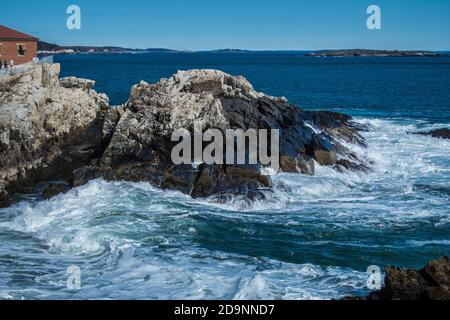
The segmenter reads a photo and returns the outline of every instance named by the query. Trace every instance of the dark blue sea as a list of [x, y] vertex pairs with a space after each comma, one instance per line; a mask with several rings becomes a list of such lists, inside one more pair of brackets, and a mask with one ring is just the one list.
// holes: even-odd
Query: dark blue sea
[[[208, 200], [195, 200], [177, 192], [159, 190], [145, 183], [109, 182], [98, 180], [47, 201], [42, 200], [39, 195], [29, 195], [21, 202], [0, 212], [0, 298], [46, 299], [50, 298], [75, 299], [93, 298], [152, 299], [331, 299], [367, 293], [368, 266], [401, 265], [407, 267], [422, 267], [427, 261], [450, 253], [450, 141], [415, 135], [410, 132], [450, 126], [450, 58], [309, 58], [293, 52], [266, 52], [261, 53], [179, 53], [71, 55], [54, 57], [62, 65], [62, 76], [75, 76], [97, 80], [96, 91], [107, 93], [113, 106], [126, 102], [131, 86], [143, 80], [153, 83], [180, 70], [199, 68], [219, 69], [232, 74], [245, 76], [257, 90], [275, 96], [284, 96], [301, 108], [337, 111], [352, 115], [357, 122], [367, 125], [369, 130], [363, 133], [369, 144], [367, 149], [351, 146], [352, 150], [374, 162], [368, 173], [339, 172], [317, 165], [316, 175], [280, 174], [274, 177], [276, 185], [289, 187], [277, 188], [271, 199], [258, 202], [249, 207], [238, 198], [222, 206]], [[69, 290], [66, 286], [68, 267], [75, 265], [81, 269], [81, 290]]]

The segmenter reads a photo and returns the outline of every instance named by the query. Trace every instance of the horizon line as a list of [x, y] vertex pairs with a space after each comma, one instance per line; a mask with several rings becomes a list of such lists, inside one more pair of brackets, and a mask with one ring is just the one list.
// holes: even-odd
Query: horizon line
[[134, 50], [155, 50], [157, 49], [162, 50], [166, 50], [182, 52], [197, 52], [220, 51], [228, 50], [231, 51], [241, 51], [262, 52], [266, 52], [270, 51], [277, 52], [286, 52], [319, 51], [329, 51], [352, 50], [366, 50], [389, 51], [416, 51], [439, 52], [450, 52], [450, 48], [446, 49], [409, 49], [387, 48], [369, 48], [359, 47], [341, 48], [343, 47], [335, 48], [305, 49], [253, 49], [235, 48], [229, 47], [205, 49], [175, 49], [168, 47], [162, 47], [158, 46], [152, 47], [132, 47], [116, 45], [86, 45], [82, 44], [70, 45], [61, 45], [45, 41], [38, 40], [42, 42], [53, 45], [56, 45], [62, 48], [67, 47], [80, 47], [103, 48], [107, 47], [116, 48]]

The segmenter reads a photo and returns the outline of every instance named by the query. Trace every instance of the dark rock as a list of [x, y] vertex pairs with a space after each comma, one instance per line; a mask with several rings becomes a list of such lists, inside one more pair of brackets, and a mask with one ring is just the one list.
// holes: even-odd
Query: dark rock
[[352, 296], [349, 296], [342, 298], [341, 301], [365, 301], [368, 299], [365, 297], [360, 297]]
[[448, 257], [443, 257], [443, 258], [429, 262], [426, 266], [422, 272], [429, 282], [435, 286], [443, 286], [450, 287], [450, 261]]
[[347, 115], [339, 113], [334, 112], [320, 111], [315, 111], [311, 113], [314, 123], [331, 136], [340, 139], [342, 139], [347, 142], [360, 145], [366, 147], [367, 145], [365, 140], [359, 133], [363, 127], [359, 124], [353, 122], [351, 117]]
[[80, 168], [73, 171], [72, 182], [72, 187], [78, 187], [83, 185], [87, 183], [91, 180], [94, 180], [100, 178], [101, 176], [100, 168], [97, 166], [87, 165], [89, 166], [84, 166]]
[[281, 157], [280, 158], [280, 167], [283, 172], [289, 172], [294, 173], [299, 171], [297, 164], [297, 160], [291, 157], [287, 156], [283, 156]]
[[11, 199], [7, 192], [0, 192], [0, 208], [8, 207], [11, 203]]
[[364, 172], [369, 170], [369, 167], [364, 164], [355, 162], [345, 159], [341, 159], [336, 162], [335, 169], [339, 171], [339, 172], [343, 172], [346, 170], [356, 171], [360, 171]]
[[58, 195], [66, 192], [70, 190], [71, 189], [69, 185], [60, 183], [62, 184], [51, 184], [46, 187], [43, 191], [43, 196], [45, 199], [49, 199]]
[[123, 112], [123, 107], [118, 107], [120, 108], [113, 108], [108, 111], [105, 116], [104, 124], [102, 130], [102, 145], [105, 150], [107, 146], [108, 146], [110, 142], [115, 129], [117, 124], [120, 119], [120, 117]]
[[315, 158], [320, 165], [329, 166], [331, 166], [337, 163], [338, 159], [337, 155], [333, 151], [321, 150], [315, 150], [314, 153]]
[[366, 298], [369, 300], [450, 300], [450, 258], [444, 257], [430, 262], [421, 270], [406, 269], [389, 266], [385, 268], [386, 274], [385, 285], [381, 291], [372, 293]]
[[201, 169], [192, 194], [193, 197], [207, 197], [216, 194], [250, 194], [254, 195], [258, 194], [260, 189], [271, 187], [271, 182], [269, 178], [260, 174], [260, 168], [247, 166], [248, 167], [233, 165], [217, 165], [215, 166], [205, 166]]
[[427, 132], [418, 132], [413, 134], [431, 136], [435, 138], [450, 139], [450, 129], [446, 128], [441, 128], [443, 129], [439, 129]]
[[415, 270], [411, 270], [393, 267], [385, 267], [386, 272], [385, 287], [382, 294], [383, 299], [396, 300], [416, 300], [425, 299], [426, 288], [428, 287], [428, 283], [421, 275], [419, 271]]
[[315, 169], [314, 162], [310, 159], [303, 159], [299, 157], [295, 158], [289, 156], [284, 155], [280, 157], [280, 168], [282, 172], [296, 173], [300, 173], [310, 175], [314, 175]]

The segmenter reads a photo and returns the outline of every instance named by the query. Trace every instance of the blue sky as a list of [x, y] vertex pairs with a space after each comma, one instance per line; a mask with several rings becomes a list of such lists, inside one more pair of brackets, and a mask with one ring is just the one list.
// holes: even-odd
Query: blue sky
[[[38, 37], [44, 41], [67, 45], [113, 45], [138, 48], [160, 47], [185, 50], [195, 50], [229, 48], [253, 49], [262, 50], [271, 49], [300, 50], [350, 48], [450, 50], [450, 0], [343, 0], [339, 1], [333, 0], [239, 0], [130, 0], [126, 1], [74, 0], [1, 0], [0, 23]], [[80, 5], [82, 13], [82, 29], [69, 31], [66, 27], [66, 8], [72, 4]], [[366, 8], [372, 4], [380, 5], [382, 12], [382, 30], [368, 30], [366, 26]]]

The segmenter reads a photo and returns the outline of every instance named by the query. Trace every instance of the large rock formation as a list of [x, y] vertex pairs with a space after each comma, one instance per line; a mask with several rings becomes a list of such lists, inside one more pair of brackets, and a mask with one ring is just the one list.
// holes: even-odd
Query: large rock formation
[[[280, 129], [280, 163], [282, 171], [314, 174], [314, 160], [323, 165], [331, 166], [341, 170], [345, 168], [359, 170], [367, 168], [356, 156], [339, 142], [365, 144], [364, 140], [352, 125], [350, 117], [341, 114], [325, 112], [306, 112], [291, 104], [284, 98], [271, 97], [255, 91], [250, 83], [242, 77], [237, 77], [215, 70], [192, 70], [179, 72], [168, 79], [163, 79], [157, 84], [140, 83], [132, 88], [129, 100], [122, 108], [112, 110], [107, 116], [103, 132], [103, 139], [112, 140], [102, 156], [99, 171], [104, 178], [115, 180], [148, 181], [159, 187], [179, 190], [197, 197], [217, 196], [220, 201], [234, 194], [246, 195], [251, 200], [262, 196], [260, 191], [271, 187], [271, 179], [260, 173], [261, 165], [209, 165], [203, 164], [198, 167], [190, 165], [173, 165], [170, 152], [176, 143], [170, 141], [173, 131], [183, 127], [193, 133], [194, 121], [201, 121], [205, 130], [211, 128], [223, 130], [232, 129]], [[91, 175], [97, 176], [93, 167], [84, 169]]]
[[59, 79], [60, 65], [31, 65], [26, 71], [16, 75], [0, 77], [0, 205], [7, 205], [10, 199], [10, 193], [18, 191], [25, 191], [36, 183], [41, 181], [59, 179], [70, 179], [74, 169], [87, 164], [92, 158], [99, 157], [101, 153], [101, 133], [104, 115], [109, 108], [108, 98], [104, 95], [98, 94], [92, 89], [94, 81], [73, 78]]
[[[102, 177], [109, 180], [145, 181], [161, 188], [178, 190], [196, 197], [216, 196], [218, 201], [224, 201], [234, 195], [243, 195], [245, 199], [253, 200], [265, 196], [263, 191], [272, 188], [271, 178], [261, 173], [262, 163], [248, 165], [220, 165], [192, 164], [174, 165], [171, 158], [172, 149], [178, 142], [171, 142], [172, 133], [178, 129], [194, 130], [194, 123], [201, 122], [204, 130], [217, 129], [224, 131], [228, 129], [280, 129], [280, 165], [282, 171], [314, 174], [315, 162], [341, 170], [363, 170], [367, 168], [357, 156], [345, 147], [343, 143], [356, 143], [364, 146], [365, 142], [351, 122], [351, 118], [342, 114], [326, 112], [306, 112], [291, 104], [284, 98], [271, 97], [255, 91], [250, 83], [242, 77], [237, 77], [215, 70], [199, 70], [183, 71], [152, 85], [142, 82], [132, 88], [129, 100], [124, 106], [110, 109], [106, 95], [97, 94], [93, 89], [94, 81], [74, 78], [58, 79], [60, 65], [41, 65], [32, 67], [20, 75], [1, 77], [0, 128], [0, 200], [3, 205], [7, 204], [11, 192], [22, 191], [40, 181], [63, 179], [78, 187], [91, 179]], [[50, 196], [60, 191], [50, 188], [45, 196]]]

